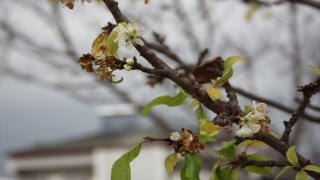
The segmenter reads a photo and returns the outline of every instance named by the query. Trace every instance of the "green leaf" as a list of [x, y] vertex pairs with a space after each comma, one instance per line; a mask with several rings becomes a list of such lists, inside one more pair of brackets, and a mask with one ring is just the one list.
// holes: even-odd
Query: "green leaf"
[[226, 82], [232, 77], [233, 73], [232, 65], [236, 62], [240, 61], [244, 61], [245, 59], [245, 58], [238, 56], [233, 56], [228, 58], [227, 58], [224, 63], [224, 71], [220, 79], [216, 80], [211, 80], [211, 81], [214, 85], [215, 86], [221, 86]]
[[140, 143], [135, 146], [129, 151], [121, 156], [117, 161], [115, 161], [112, 167], [111, 174], [111, 180], [129, 180], [131, 179], [131, 175], [130, 162], [138, 156], [140, 152], [142, 143]]
[[313, 165], [308, 165], [303, 168], [310, 171], [312, 171], [320, 173], [320, 167]]
[[221, 161], [218, 161], [214, 166], [211, 172], [210, 179], [211, 180], [237, 180], [237, 171], [229, 167], [227, 167], [223, 169], [221, 169]]
[[151, 108], [157, 105], [166, 105], [170, 107], [178, 106], [184, 103], [187, 97], [181, 92], [179, 92], [179, 94], [173, 97], [172, 97], [168, 95], [161, 96], [154, 99], [147, 104], [143, 109], [141, 114], [144, 116], [149, 112]]
[[199, 106], [196, 110], [196, 117], [198, 121], [199, 126], [200, 124], [199, 120], [204, 119], [208, 119], [208, 118], [204, 110], [200, 104]]
[[179, 92], [179, 94], [171, 98], [166, 104], [171, 107], [178, 106], [182, 105], [185, 101], [187, 97], [188, 96], [186, 96], [181, 92]]
[[307, 180], [308, 178], [307, 179], [308, 174], [304, 171], [299, 171], [296, 176], [295, 179], [296, 180]]
[[229, 167], [227, 167], [222, 169], [219, 167], [216, 172], [218, 177], [218, 180], [237, 180], [237, 172], [236, 170]]
[[215, 101], [221, 97], [221, 93], [220, 90], [217, 89], [209, 86], [204, 87], [206, 88], [206, 92], [207, 92], [209, 96], [212, 101]]
[[289, 162], [294, 165], [299, 165], [298, 159], [296, 154], [295, 149], [296, 146], [291, 146], [286, 153], [286, 156]]
[[118, 36], [117, 32], [113, 29], [107, 38], [106, 42], [106, 46], [110, 53], [114, 55], [117, 59], [118, 57], [117, 53], [116, 53], [119, 48], [118, 43], [114, 42], [114, 41], [117, 37]]
[[235, 155], [235, 149], [236, 147], [234, 143], [235, 143], [235, 140], [228, 142], [224, 142], [223, 145], [224, 147], [222, 149], [218, 150], [214, 150], [216, 154], [217, 154], [227, 159], [230, 159], [234, 157]]
[[178, 86], [179, 91], [185, 95], [186, 97], [191, 98], [192, 98], [192, 95], [191, 95], [185, 91], [185, 90]]
[[201, 141], [206, 142], [208, 142], [206, 141], [212, 142], [216, 141], [216, 139], [212, 137], [217, 134], [221, 131], [222, 128], [218, 125], [213, 124], [212, 122], [206, 119], [200, 119], [198, 121], [200, 128], [200, 132], [198, 136]]
[[287, 171], [293, 167], [291, 166], [285, 166], [276, 176], [275, 180]]
[[169, 175], [170, 174], [173, 172], [173, 169], [176, 164], [178, 160], [178, 154], [175, 152], [171, 154], [166, 157], [165, 162], [165, 167]]
[[142, 116], [144, 116], [149, 112], [151, 108], [157, 105], [159, 105], [166, 104], [171, 98], [171, 96], [167, 95], [163, 95], [165, 96], [161, 96], [156, 98], [151, 101], [143, 108], [142, 112]]
[[244, 114], [246, 115], [251, 111], [251, 107], [247, 105], [245, 105], [244, 108]]
[[309, 67], [313, 68], [316, 72], [316, 73], [320, 75], [320, 68], [319, 68], [315, 66], [309, 65]]
[[194, 108], [196, 106], [200, 104], [201, 103], [197, 100], [194, 100], [189, 106], [190, 108]]
[[202, 167], [202, 161], [200, 157], [196, 154], [185, 153], [184, 156], [185, 159], [181, 169], [180, 176], [182, 180], [200, 180], [200, 179], [199, 175]]
[[[264, 167], [250, 166], [246, 166], [244, 169], [248, 170], [247, 171], [259, 174], [268, 175], [272, 175], [272, 174], [271, 170], [272, 172], [273, 167]], [[248, 155], [247, 154], [247, 158], [250, 160], [264, 161], [269, 160], [269, 158], [261, 154], [257, 153], [254, 154]]]
[[197, 135], [200, 140], [205, 143], [206, 142], [214, 142], [218, 140], [212, 136], [208, 136], [203, 134], [198, 134], [200, 135]]
[[211, 170], [210, 180], [220, 180], [217, 178], [219, 178], [217, 174], [217, 169], [220, 168], [221, 164], [221, 161], [218, 161], [213, 167], [212, 172]]

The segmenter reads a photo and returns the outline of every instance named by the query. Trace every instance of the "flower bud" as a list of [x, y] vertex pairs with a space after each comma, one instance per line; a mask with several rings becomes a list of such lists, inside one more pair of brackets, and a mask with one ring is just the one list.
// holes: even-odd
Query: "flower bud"
[[132, 70], [132, 66], [127, 64], [125, 64], [124, 67], [124, 69], [128, 71]]
[[127, 59], [126, 58], [126, 63], [129, 65], [133, 65], [134, 64], [134, 60], [131, 58]]

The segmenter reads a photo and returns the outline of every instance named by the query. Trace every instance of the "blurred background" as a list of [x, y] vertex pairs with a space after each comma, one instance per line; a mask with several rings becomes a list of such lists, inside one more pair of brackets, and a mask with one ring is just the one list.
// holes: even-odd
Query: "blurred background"
[[[191, 100], [180, 107], [171, 108], [160, 106], [154, 107], [146, 117], [140, 117], [141, 108], [148, 102], [158, 96], [167, 94], [175, 95], [178, 91], [172, 82], [165, 80], [161, 83], [150, 86], [155, 79], [137, 71], [115, 71], [115, 80], [125, 78], [121, 84], [111, 84], [97, 79], [96, 75], [85, 72], [77, 63], [78, 57], [91, 51], [92, 42], [108, 22], [113, 22], [113, 18], [103, 2], [97, 1], [90, 3], [76, 3], [73, 11], [61, 4], [47, 1], [13, 0], [0, 0], [0, 173], [0, 180], [9, 179], [48, 179], [52, 180], [91, 179], [109, 179], [113, 162], [146, 136], [157, 137], [168, 137], [170, 133], [185, 128], [190, 129], [195, 133], [199, 132], [195, 119], [194, 110], [188, 107]], [[314, 0], [315, 6], [287, 1], [223, 0], [151, 0], [146, 6], [143, 0], [119, 0], [119, 7], [131, 22], [139, 22], [146, 32], [144, 37], [160, 58], [176, 69], [197, 65], [198, 59], [208, 60], [221, 55], [223, 59], [234, 55], [246, 57], [246, 61], [234, 65], [234, 75], [230, 81], [238, 93], [240, 106], [252, 105], [252, 100], [259, 102], [266, 102], [268, 106], [268, 115], [272, 121], [269, 130], [281, 136], [284, 128], [283, 121], [288, 119], [302, 97], [296, 90], [296, 86], [314, 82], [318, 75], [307, 65], [320, 66], [320, 11], [319, 7], [320, 1]], [[319, 146], [320, 94], [313, 97], [304, 117], [300, 119], [291, 135], [290, 144], [297, 144], [297, 151], [315, 164], [320, 165]], [[141, 154], [132, 164], [132, 179], [179, 179], [179, 162], [173, 176], [168, 176], [163, 165], [164, 158], [174, 150], [162, 143], [143, 144]], [[218, 136], [219, 141], [210, 146], [202, 153], [204, 164], [202, 179], [208, 179], [212, 166], [219, 158], [213, 152], [221, 141], [231, 140], [235, 133], [221, 132]], [[136, 56], [139, 62], [148, 67], [147, 62], [134, 50], [129, 51], [124, 48], [119, 48], [119, 58]], [[271, 159], [282, 160], [282, 156], [266, 147], [260, 147], [248, 151], [263, 153]], [[251, 179], [273, 179], [273, 177], [248, 174], [240, 170], [239, 177], [245, 176]], [[159, 47], [167, 47], [178, 56], [170, 57], [160, 52]], [[155, 37], [154, 32], [164, 38], [164, 44], [159, 44]], [[284, 179], [292, 179], [296, 173], [292, 170]], [[215, 114], [208, 112], [210, 119], [214, 118]]]

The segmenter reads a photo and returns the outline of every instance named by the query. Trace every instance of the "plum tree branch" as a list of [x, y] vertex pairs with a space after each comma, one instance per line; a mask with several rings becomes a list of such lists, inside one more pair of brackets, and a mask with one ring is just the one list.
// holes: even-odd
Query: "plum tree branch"
[[[229, 121], [236, 122], [240, 119], [237, 116], [242, 113], [241, 109], [238, 104], [234, 104], [236, 101], [236, 97], [232, 96], [229, 97], [233, 102], [222, 101], [218, 100], [213, 102], [208, 96], [206, 92], [200, 89], [200, 84], [194, 80], [190, 79], [175, 71], [159, 58], [151, 51], [147, 45], [141, 46], [135, 44], [135, 48], [137, 49], [141, 56], [145, 58], [154, 68], [158, 69], [162, 69], [167, 71], [163, 76], [173, 81], [209, 109], [216, 113], [217, 115], [213, 122], [221, 126], [225, 126], [229, 124]], [[269, 134], [263, 134], [260, 132], [256, 134], [258, 134], [260, 139], [267, 144], [280, 153], [285, 156], [289, 146], [285, 143], [276, 138]], [[107, 5], [113, 16], [118, 23], [126, 21], [122, 14], [118, 7], [118, 3], [113, 0], [103, 0], [106, 5]], [[307, 163], [306, 159], [297, 153], [298, 158], [301, 165], [303, 166]], [[320, 174], [313, 172], [308, 172], [308, 174], [316, 179], [320, 179]], [[232, 90], [230, 85], [228, 92], [232, 95]]]

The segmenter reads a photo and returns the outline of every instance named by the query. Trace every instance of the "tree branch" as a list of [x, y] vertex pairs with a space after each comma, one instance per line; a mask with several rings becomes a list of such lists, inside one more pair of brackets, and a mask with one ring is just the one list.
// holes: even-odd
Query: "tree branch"
[[[290, 119], [288, 123], [288, 121], [284, 121], [285, 129], [281, 138], [281, 142], [282, 141], [288, 144], [289, 140], [289, 136], [292, 130], [292, 128], [297, 122], [299, 118], [304, 112], [305, 108], [306, 108], [310, 101], [311, 96], [315, 94], [320, 91], [320, 78], [313, 83], [311, 83], [302, 87], [298, 87], [298, 90], [302, 91], [304, 96], [302, 100]], [[303, 88], [302, 89], [302, 90], [299, 89]]]

